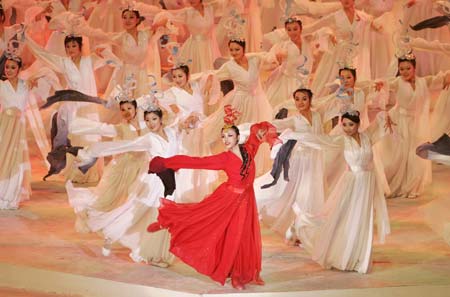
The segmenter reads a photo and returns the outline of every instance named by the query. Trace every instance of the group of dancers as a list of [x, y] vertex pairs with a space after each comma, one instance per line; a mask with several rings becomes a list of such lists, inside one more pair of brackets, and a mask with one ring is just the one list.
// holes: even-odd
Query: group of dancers
[[[174, 256], [223, 285], [229, 277], [234, 288], [244, 289], [247, 284], [264, 285], [260, 276], [262, 256], [260, 221], [290, 243], [302, 247], [324, 268], [366, 273], [370, 271], [375, 223], [379, 242], [383, 242], [390, 229], [386, 198], [417, 198], [431, 182], [431, 160], [449, 164], [450, 133], [450, 32], [436, 14], [450, 11], [450, 4], [411, 0], [398, 7], [391, 1], [361, 1], [345, 0], [318, 3], [305, 0], [279, 1], [191, 0], [187, 3], [107, 0], [93, 1], [28, 1], [24, 7], [22, 1], [2, 1], [0, 19], [2, 80], [0, 84], [0, 210], [17, 209], [31, 194], [26, 121], [49, 168], [48, 176], [63, 173], [69, 202], [76, 214], [75, 229], [80, 232], [97, 232], [104, 237], [103, 256], [109, 256], [115, 243], [129, 248], [131, 260], [166, 268], [173, 262]], [[43, 117], [51, 120], [51, 134], [48, 140]], [[266, 18], [266, 14], [283, 16], [281, 25], [278, 17]], [[38, 107], [48, 97], [41, 114]], [[412, 28], [435, 28], [413, 32]], [[50, 116], [47, 109], [55, 106]]]

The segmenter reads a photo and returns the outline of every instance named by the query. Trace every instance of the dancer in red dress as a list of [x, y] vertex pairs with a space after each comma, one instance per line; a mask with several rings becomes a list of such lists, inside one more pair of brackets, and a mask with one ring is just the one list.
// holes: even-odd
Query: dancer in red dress
[[261, 143], [265, 141], [272, 145], [277, 139], [275, 128], [268, 121], [252, 125], [249, 138], [244, 145], [238, 145], [239, 131], [236, 126], [225, 126], [222, 131], [222, 138], [228, 151], [215, 155], [206, 157], [192, 157], [180, 155], [168, 158], [155, 157], [150, 164], [150, 172], [155, 173], [162, 171], [168, 168], [175, 170], [182, 168], [218, 170], [224, 170], [228, 176], [228, 180], [221, 184], [214, 192], [199, 203], [179, 204], [169, 200], [161, 199], [158, 221], [147, 228], [150, 233], [163, 228], [167, 228], [171, 234], [171, 252], [201, 273], [209, 276], [224, 285], [226, 278], [231, 277], [233, 288], [244, 289], [246, 283], [264, 284], [259, 275], [261, 270], [261, 237], [253, 186], [255, 175], [255, 168], [254, 157]]

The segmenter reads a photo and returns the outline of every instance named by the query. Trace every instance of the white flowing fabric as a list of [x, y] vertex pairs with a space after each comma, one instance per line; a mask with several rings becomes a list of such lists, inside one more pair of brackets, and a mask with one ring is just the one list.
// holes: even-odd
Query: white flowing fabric
[[441, 89], [444, 75], [442, 73], [436, 76], [422, 77], [416, 77], [414, 90], [411, 84], [399, 77], [395, 79], [390, 80], [387, 84], [391, 92], [396, 98], [396, 104], [390, 112], [391, 119], [397, 124], [397, 132], [400, 138], [395, 140], [388, 138], [384, 139], [380, 144], [380, 148], [383, 159], [386, 174], [391, 190], [393, 197], [414, 197], [421, 194], [425, 186], [431, 182], [431, 163], [418, 157], [415, 152], [417, 146], [425, 142], [430, 141], [430, 97], [429, 90], [437, 89]]
[[[333, 267], [342, 270], [351, 270], [366, 273], [370, 270], [373, 235], [374, 212], [375, 210], [379, 241], [384, 242], [385, 235], [390, 233], [389, 220], [383, 190], [373, 163], [372, 144], [381, 137], [380, 128], [373, 124], [366, 132], [360, 134], [360, 145], [350, 136], [318, 136], [310, 134], [291, 133], [285, 137], [296, 139], [303, 145], [311, 147], [323, 148], [343, 149], [344, 156], [348, 166], [337, 185], [332, 192], [326, 203], [322, 214], [315, 218], [315, 231], [308, 234], [313, 234], [313, 238], [300, 238], [301, 241], [306, 243], [305, 248], [312, 253], [312, 258], [325, 268], [329, 269]], [[314, 228], [313, 223], [308, 226]], [[313, 243], [309, 247], [307, 243]]]
[[[292, 152], [290, 158], [289, 181], [285, 181], [281, 176], [277, 184], [269, 188], [261, 189], [261, 186], [272, 182], [273, 178], [269, 172], [256, 179], [254, 183], [255, 195], [258, 208], [264, 223], [268, 224], [274, 230], [280, 233], [284, 236], [286, 231], [295, 223], [296, 231], [298, 237], [306, 239], [312, 236], [301, 235], [304, 232], [310, 232], [308, 226], [313, 216], [318, 214], [323, 208], [324, 202], [324, 187], [323, 158], [322, 151], [318, 149], [305, 147], [301, 143], [297, 143]], [[299, 133], [310, 133], [318, 135], [323, 133], [322, 122], [319, 114], [312, 111], [312, 121], [310, 124], [307, 119], [301, 115], [271, 122], [280, 132], [287, 128]]]
[[[136, 180], [130, 187], [127, 200], [118, 207], [108, 211], [98, 211], [93, 207], [96, 199], [88, 189], [74, 188], [69, 182], [66, 186], [70, 202], [76, 213], [87, 212], [87, 225], [91, 232], [101, 231], [105, 237], [114, 242], [118, 242], [129, 248], [134, 256], [138, 255], [147, 261], [165, 262], [170, 263], [173, 257], [169, 252], [169, 233], [165, 230], [154, 233], [148, 233], [145, 228], [157, 218], [157, 208], [159, 204], [159, 199], [164, 196], [164, 187], [159, 177], [154, 174], [147, 174], [149, 157], [142, 159], [142, 166]], [[87, 149], [79, 151], [79, 158], [87, 164], [92, 158], [134, 152], [146, 152], [152, 157], [156, 156], [169, 157], [178, 153], [179, 147], [179, 137], [174, 129], [166, 127], [164, 130], [168, 138], [167, 140], [151, 132], [133, 140], [106, 142], [95, 143]], [[182, 178], [177, 179], [182, 189]]]
[[270, 51], [270, 54], [274, 56], [278, 53], [282, 53], [286, 54], [286, 58], [271, 74], [266, 83], [266, 95], [270, 104], [274, 107], [283, 102], [292, 98], [292, 93], [297, 89], [300, 84], [298, 77], [298, 67], [302, 66], [302, 67], [310, 72], [311, 74], [313, 62], [313, 55], [309, 43], [303, 39], [302, 44], [302, 48], [300, 49], [290, 40], [285, 41], [274, 45]]
[[[168, 106], [175, 104], [180, 110], [177, 116], [181, 123], [190, 116], [197, 116], [199, 120], [194, 127], [188, 131], [184, 130], [181, 133], [181, 143], [180, 154], [184, 154], [192, 156], [199, 156], [199, 157], [211, 155], [210, 147], [205, 140], [206, 136], [204, 133], [203, 122], [206, 117], [204, 111], [204, 107], [209, 103], [205, 101], [203, 94], [202, 86], [201, 82], [194, 81], [190, 83], [193, 93], [191, 94], [184, 90], [176, 86], [172, 87], [165, 92], [163, 98], [158, 102]], [[179, 172], [182, 176], [183, 182], [187, 184], [192, 183], [191, 191], [182, 193], [178, 191], [178, 199], [184, 203], [197, 202], [213, 191], [212, 185], [217, 179], [217, 173], [214, 171], [184, 169]]]
[[[219, 69], [213, 72], [218, 81], [231, 79], [234, 84], [234, 89], [226, 95], [223, 101], [225, 105], [229, 104], [240, 113], [238, 118], [236, 124], [245, 123], [251, 123], [265, 121], [269, 121], [272, 117], [272, 109], [262, 89], [261, 85], [259, 72], [265, 56], [264, 54], [246, 54], [248, 61], [248, 67], [247, 71], [233, 60], [227, 62]], [[205, 135], [209, 144], [211, 144], [218, 140], [223, 126], [224, 112], [223, 108], [219, 108], [216, 112], [209, 116], [204, 122]], [[258, 152], [255, 160], [257, 168], [257, 176], [266, 172], [270, 165], [268, 148], [261, 148]]]
[[[330, 27], [333, 31], [337, 41], [336, 45], [332, 45], [329, 50], [322, 57], [317, 69], [312, 86], [312, 89], [315, 94], [323, 94], [324, 88], [326, 84], [334, 80], [338, 73], [339, 67], [337, 61], [343, 61], [348, 54], [347, 52], [348, 41], [357, 44], [356, 51], [356, 56], [353, 61], [353, 67], [358, 68], [358, 79], [363, 80], [369, 80], [376, 77], [382, 77], [385, 73], [374, 73], [373, 68], [387, 70], [391, 57], [389, 54], [379, 54], [383, 52], [371, 48], [370, 37], [371, 39], [371, 25], [372, 18], [368, 15], [356, 9], [353, 22], [350, 22], [345, 12], [341, 9], [333, 14], [326, 16], [312, 24], [307, 26], [303, 30], [304, 35], [313, 33], [324, 27]], [[380, 64], [384, 64], [383, 68]]]
[[[8, 80], [0, 81], [0, 156], [2, 164], [0, 168], [0, 209], [17, 209], [19, 205], [20, 201], [27, 200], [31, 194], [30, 179], [31, 171], [28, 154], [28, 147], [26, 139], [26, 123], [24, 113], [28, 104], [29, 94], [29, 90], [25, 81], [19, 79], [15, 89]], [[11, 111], [18, 109], [19, 115]]]

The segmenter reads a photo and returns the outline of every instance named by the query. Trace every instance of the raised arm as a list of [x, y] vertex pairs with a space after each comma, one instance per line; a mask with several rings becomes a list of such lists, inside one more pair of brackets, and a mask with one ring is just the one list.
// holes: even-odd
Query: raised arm
[[37, 58], [43, 61], [53, 70], [59, 73], [64, 73], [64, 64], [63, 57], [53, 54], [50, 53], [46, 51], [35, 42], [32, 38], [27, 35], [29, 34], [25, 34], [25, 40], [26, 44], [31, 51], [36, 57]]
[[99, 135], [107, 137], [115, 137], [118, 135], [117, 130], [115, 125], [105, 123], [91, 120], [84, 118], [75, 118], [72, 122], [69, 128], [69, 132], [72, 134], [81, 135]]
[[225, 152], [211, 156], [201, 157], [194, 157], [182, 155], [179, 155], [168, 158], [162, 158], [165, 167], [170, 169], [177, 170], [181, 168], [190, 169], [199, 169], [218, 170], [222, 170], [225, 166], [228, 160], [228, 154]]

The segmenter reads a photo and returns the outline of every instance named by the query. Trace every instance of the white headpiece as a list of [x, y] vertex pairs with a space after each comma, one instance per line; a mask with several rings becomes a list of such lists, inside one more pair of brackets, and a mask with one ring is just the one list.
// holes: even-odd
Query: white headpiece
[[305, 66], [308, 60], [308, 59], [305, 55], [301, 55], [300, 59], [302, 59], [299, 66], [296, 67], [296, 79], [300, 88], [309, 88], [309, 78], [310, 72]]
[[125, 80], [125, 84], [121, 86], [117, 86], [118, 92], [118, 93], [114, 98], [117, 102], [121, 102], [126, 101], [130, 102], [135, 100], [133, 96], [133, 92], [136, 87], [137, 87], [137, 83], [133, 75], [129, 75], [131, 76], [127, 76]]
[[407, 60], [415, 60], [416, 58], [413, 52], [411, 44], [411, 38], [409, 34], [409, 30], [407, 26], [404, 26], [402, 21], [400, 19], [399, 21], [402, 27], [402, 29], [398, 31], [393, 34], [394, 42], [396, 46], [396, 51], [395, 55], [398, 59]]
[[224, 26], [227, 31], [227, 35], [230, 40], [233, 41], [238, 41], [242, 42], [245, 41], [245, 26], [246, 22], [241, 16], [235, 9], [232, 9], [226, 19]]
[[4, 54], [7, 59], [13, 60], [19, 63], [23, 62], [20, 56], [23, 49], [23, 43], [18, 40], [14, 39], [11, 39], [8, 43], [7, 47]]
[[173, 65], [173, 69], [177, 69], [181, 66], [185, 65], [187, 66], [192, 63], [192, 59], [184, 59], [184, 58], [180, 56], [180, 44], [175, 42], [171, 42], [166, 45], [166, 47], [170, 53], [169, 57], [167, 58], [168, 62], [172, 64]]
[[150, 89], [149, 94], [144, 96], [144, 102], [141, 103], [140, 106], [145, 112], [159, 111], [161, 110], [159, 106], [158, 105], [158, 100], [162, 98], [163, 97], [163, 93], [157, 88], [157, 82], [156, 78], [153, 74], [149, 74], [151, 75], [148, 75], [149, 79], [149, 83]]
[[354, 60], [357, 55], [357, 51], [358, 43], [357, 43], [353, 41], [353, 37], [352, 37], [347, 40], [343, 41], [343, 45], [344, 49], [342, 50], [341, 55], [337, 57], [337, 63], [340, 69], [346, 68], [349, 69], [356, 69], [354, 65]]

